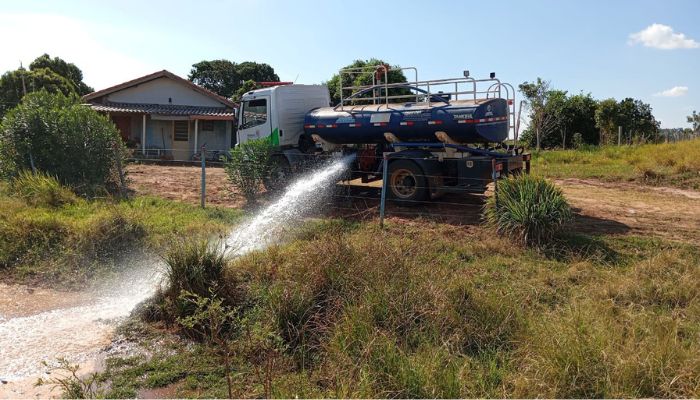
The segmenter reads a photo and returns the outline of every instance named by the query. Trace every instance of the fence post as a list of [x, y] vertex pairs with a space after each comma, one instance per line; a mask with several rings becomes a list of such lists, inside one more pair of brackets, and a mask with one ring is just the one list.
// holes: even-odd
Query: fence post
[[380, 204], [380, 228], [384, 228], [385, 207], [386, 197], [386, 193], [388, 186], [388, 161], [386, 155], [384, 155], [383, 160], [382, 184], [382, 188]]
[[121, 156], [118, 145], [115, 144], [114, 148], [116, 159], [116, 164], [118, 175], [119, 175], [120, 185], [119, 189], [122, 199], [126, 199], [127, 197], [125, 177], [122, 166], [121, 160]]
[[492, 177], [494, 185], [494, 189], [495, 203], [496, 210], [498, 210], [499, 205], [498, 196], [498, 178], [496, 168], [496, 159], [492, 157]]
[[618, 126], [618, 146], [621, 146], [622, 127], [623, 126]]
[[205, 144], [201, 148], [201, 207], [205, 209], [206, 186], [206, 164], [205, 159], [206, 153]]

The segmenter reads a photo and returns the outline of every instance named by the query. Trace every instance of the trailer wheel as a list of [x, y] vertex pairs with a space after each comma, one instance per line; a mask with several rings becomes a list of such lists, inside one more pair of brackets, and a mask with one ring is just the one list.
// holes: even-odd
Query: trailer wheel
[[429, 192], [426, 178], [421, 168], [414, 162], [407, 160], [395, 160], [389, 164], [388, 177], [388, 186], [390, 198], [400, 201], [408, 202], [415, 201], [422, 201], [427, 199]]

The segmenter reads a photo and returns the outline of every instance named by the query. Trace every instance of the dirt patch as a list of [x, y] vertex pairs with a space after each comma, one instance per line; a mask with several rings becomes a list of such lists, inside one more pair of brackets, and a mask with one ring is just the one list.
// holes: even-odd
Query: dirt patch
[[[193, 166], [171, 166], [136, 164], [131, 164], [126, 169], [131, 189], [141, 195], [153, 195], [172, 200], [176, 200], [194, 204], [200, 204], [201, 180], [201, 167]], [[222, 207], [239, 208], [245, 204], [245, 199], [229, 184], [223, 167], [206, 167], [206, 203]]]
[[[591, 233], [623, 234], [628, 233], [654, 236], [685, 242], [700, 243], [700, 192], [667, 187], [647, 186], [624, 182], [615, 183], [580, 179], [563, 179], [555, 181], [562, 189], [577, 212], [576, 229]], [[133, 189], [139, 194], [155, 195], [169, 199], [199, 204], [201, 168], [187, 166], [132, 165], [128, 167]], [[425, 218], [440, 222], [463, 225], [481, 224], [482, 196], [447, 195], [434, 202], [408, 207], [389, 203], [386, 217], [399, 221], [405, 221]], [[377, 189], [367, 188], [348, 191], [341, 190], [326, 205], [323, 215], [359, 219], [369, 219], [378, 217], [379, 193]], [[244, 205], [245, 201], [228, 182], [223, 167], [207, 167], [207, 203], [219, 206], [238, 208]]]
[[[577, 228], [586, 231], [599, 229], [606, 233], [621, 233], [617, 230], [621, 224], [627, 227], [629, 232], [636, 234], [661, 237], [673, 240], [700, 244], [700, 192], [662, 187], [639, 186], [627, 183], [612, 183], [589, 180], [567, 179], [556, 181], [581, 217], [577, 222]], [[610, 221], [616, 224], [596, 224], [595, 221]]]

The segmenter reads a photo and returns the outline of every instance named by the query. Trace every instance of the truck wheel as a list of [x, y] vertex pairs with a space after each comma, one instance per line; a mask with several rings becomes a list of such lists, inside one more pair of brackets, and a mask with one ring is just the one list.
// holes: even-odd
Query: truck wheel
[[400, 201], [408, 202], [415, 201], [422, 201], [427, 199], [429, 192], [426, 178], [421, 168], [413, 162], [408, 160], [395, 160], [389, 164], [388, 177], [389, 181], [388, 186], [390, 198]]
[[282, 191], [290, 182], [289, 182], [293, 175], [293, 172], [291, 166], [285, 156], [273, 156], [272, 161], [273, 164], [270, 173], [268, 177], [263, 178], [263, 183], [267, 191], [272, 192]]

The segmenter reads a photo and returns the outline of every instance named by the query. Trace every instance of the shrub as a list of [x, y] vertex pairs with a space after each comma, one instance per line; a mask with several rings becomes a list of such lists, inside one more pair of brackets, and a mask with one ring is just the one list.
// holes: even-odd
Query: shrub
[[500, 233], [508, 235], [525, 244], [539, 245], [545, 240], [551, 238], [572, 216], [571, 210], [561, 190], [551, 183], [544, 179], [526, 175], [499, 182], [498, 194], [489, 198], [486, 205], [485, 214], [486, 221]]
[[160, 300], [166, 302], [164, 310], [167, 314], [166, 319], [189, 316], [194, 310], [190, 303], [181, 299], [182, 293], [189, 293], [202, 297], [207, 297], [225, 290], [224, 269], [228, 261], [221, 247], [202, 239], [200, 240], [180, 241], [171, 246], [164, 258], [167, 266], [166, 271], [167, 280], [169, 285], [163, 294], [164, 298]]
[[21, 172], [11, 183], [10, 189], [12, 193], [26, 201], [29, 205], [36, 206], [59, 207], [68, 204], [72, 204], [76, 202], [77, 198], [71, 190], [65, 187], [53, 176], [42, 172], [32, 173], [26, 170]]
[[62, 183], [68, 185], [79, 192], [91, 194], [116, 187], [118, 179], [115, 169], [117, 157], [123, 157], [125, 149], [115, 126], [105, 117], [87, 107], [80, 104], [76, 96], [67, 97], [61, 94], [51, 94], [41, 91], [25, 95], [21, 104], [9, 112], [4, 118], [0, 127], [0, 174], [6, 177], [16, 177], [22, 170], [37, 169], [56, 177]]
[[230, 150], [230, 159], [226, 161], [224, 168], [231, 183], [241, 191], [247, 201], [251, 202], [255, 201], [256, 196], [262, 184], [264, 179], [270, 175], [272, 167], [272, 145], [268, 137], [255, 140], [250, 140], [237, 146]]

